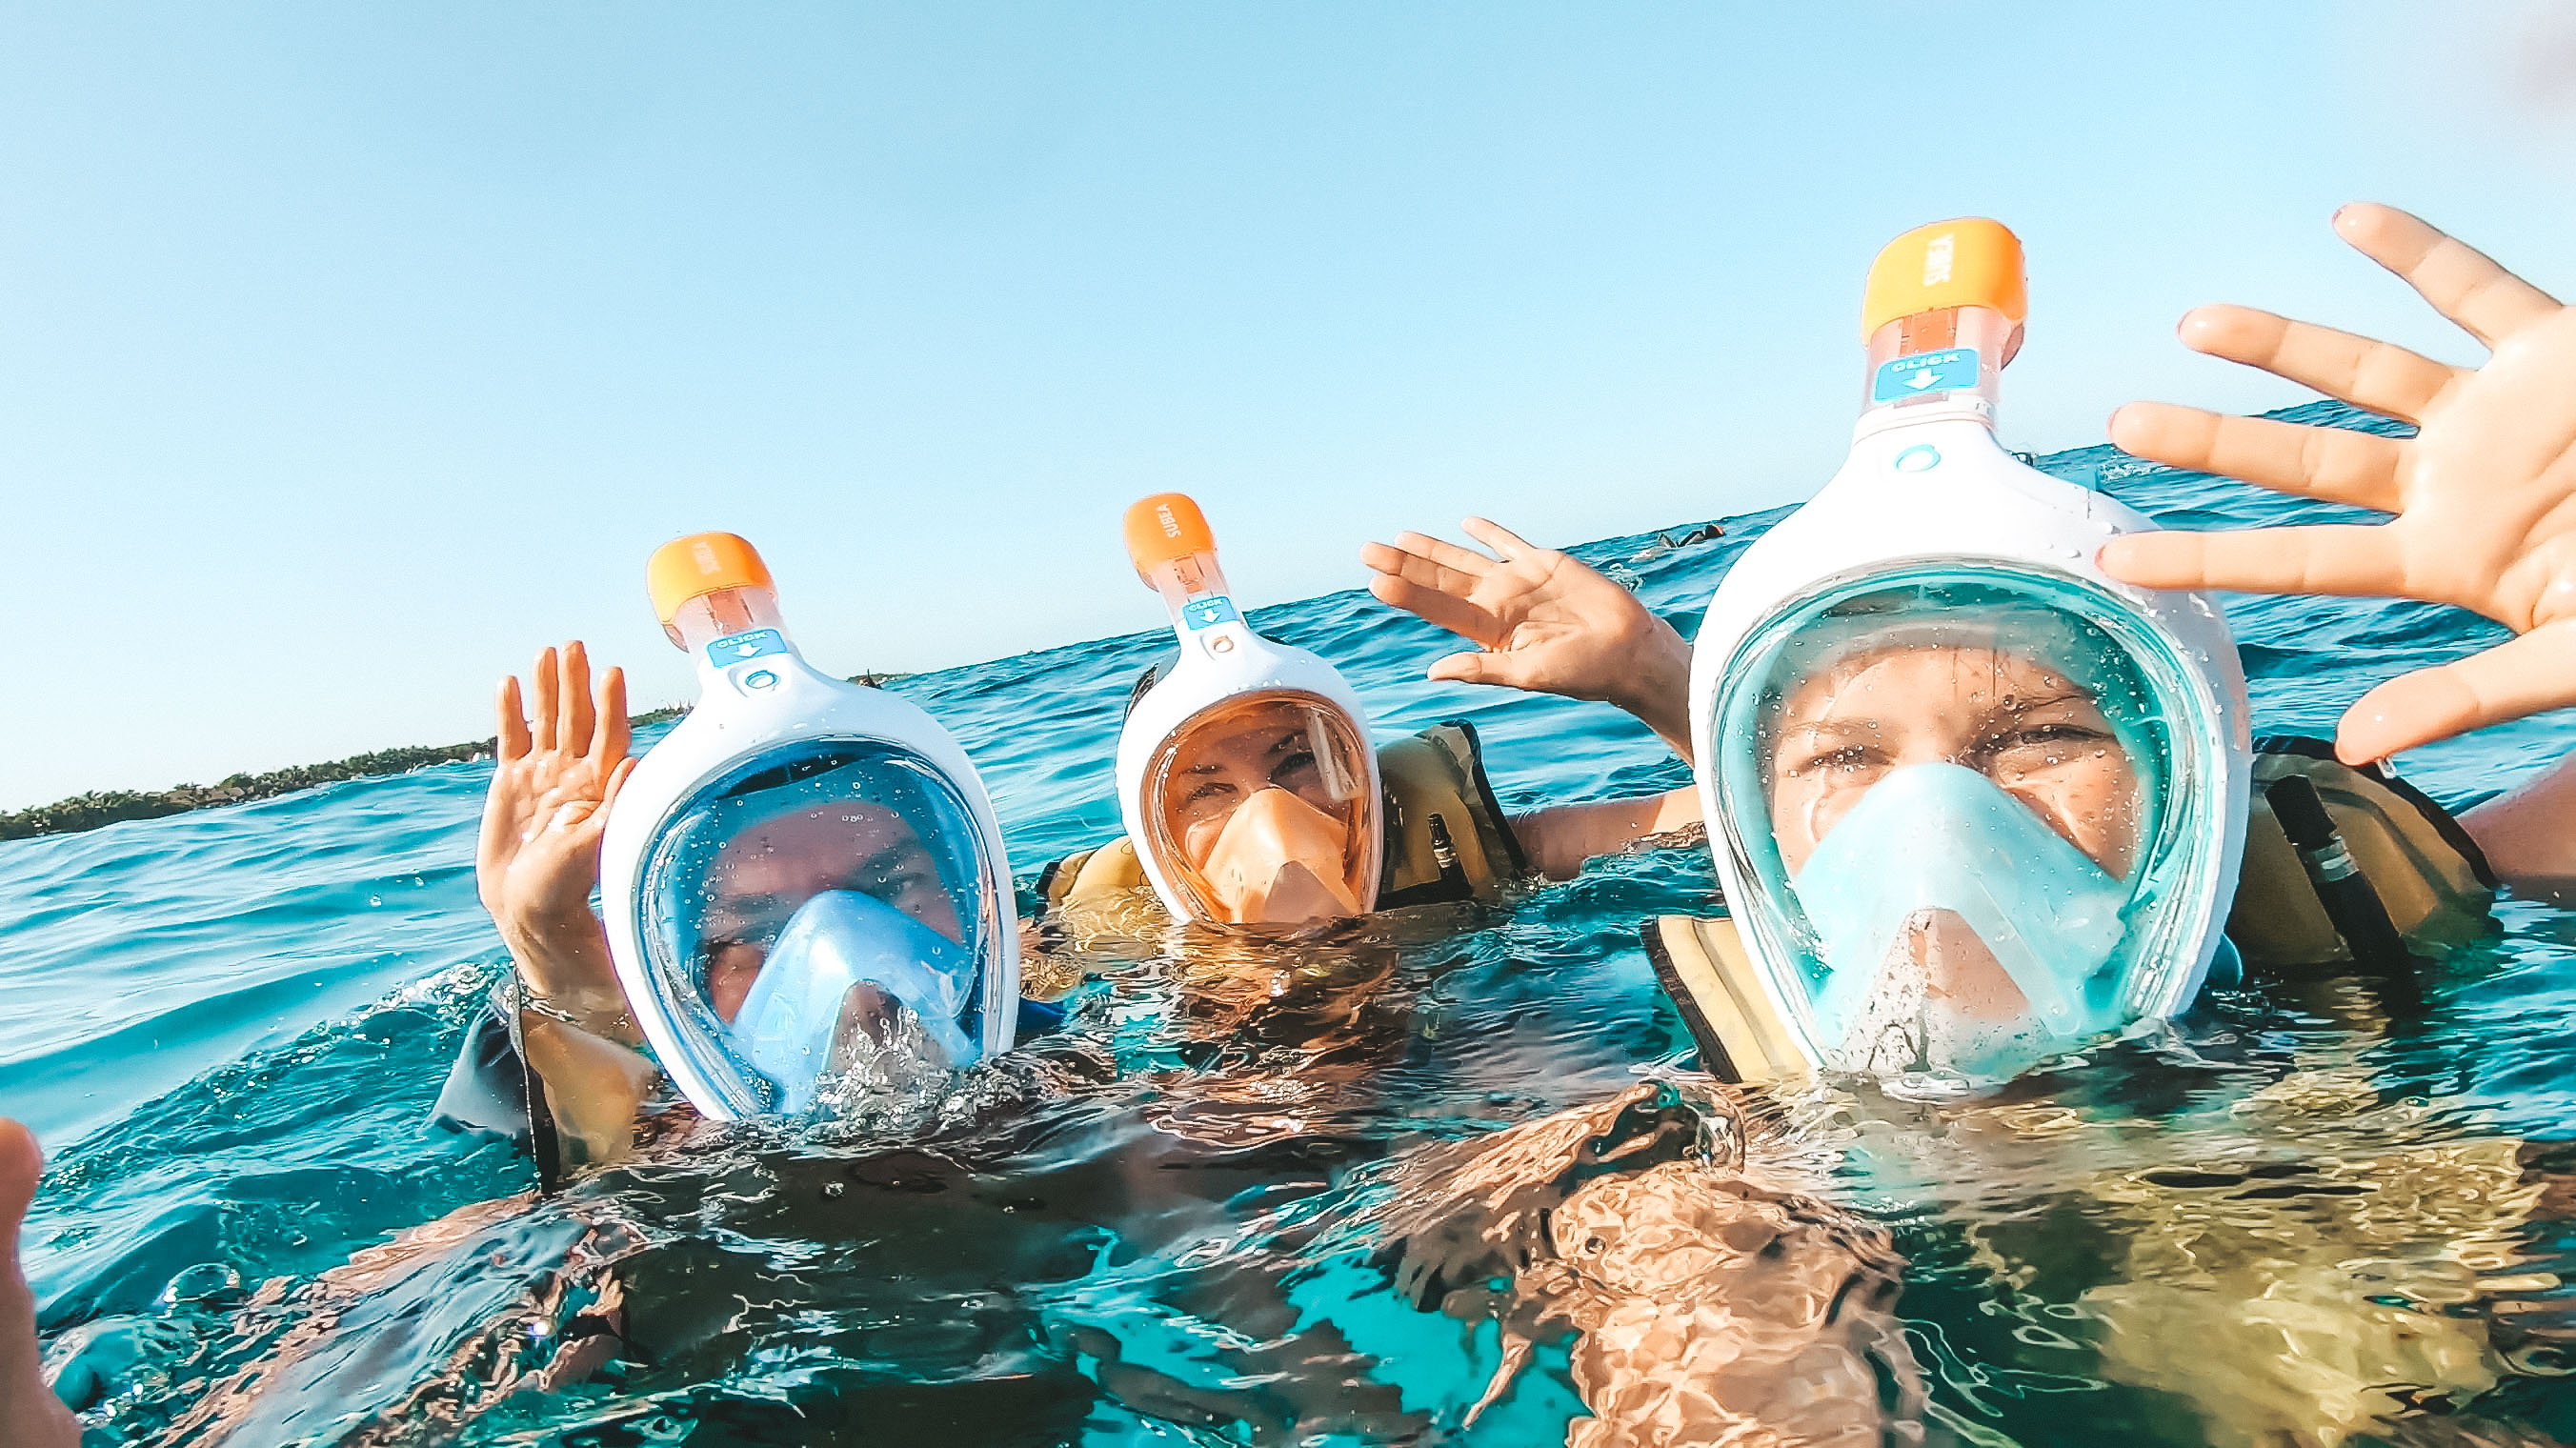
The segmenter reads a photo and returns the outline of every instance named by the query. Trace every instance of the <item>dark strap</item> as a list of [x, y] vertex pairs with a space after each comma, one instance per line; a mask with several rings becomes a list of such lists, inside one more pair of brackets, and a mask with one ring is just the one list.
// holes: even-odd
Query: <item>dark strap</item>
[[[2420, 814], [2441, 839], [2467, 861], [2478, 881], [2491, 890], [2499, 887], [2499, 882], [2479, 845], [2454, 815], [2405, 779], [2374, 763], [2348, 767], [2386, 788]], [[2309, 736], [2287, 735], [2256, 739], [2254, 749], [2257, 754], [2275, 754], [2341, 762], [2331, 742]]]
[[1525, 874], [1529, 868], [1527, 855], [1494, 791], [1483, 763], [1481, 741], [1475, 726], [1465, 719], [1443, 721], [1446, 726], [1460, 730], [1467, 740], [1468, 756], [1466, 772], [1472, 780], [1485, 814], [1492, 821], [1509, 857], [1511, 874]]
[[564, 1180], [563, 1160], [559, 1136], [543, 1081], [530, 1064], [522, 1032], [524, 992], [514, 971], [495, 992], [495, 1002], [507, 1023], [525, 1094], [530, 1132], [530, 1144], [536, 1167], [540, 1194], [550, 1196], [560, 1190]]

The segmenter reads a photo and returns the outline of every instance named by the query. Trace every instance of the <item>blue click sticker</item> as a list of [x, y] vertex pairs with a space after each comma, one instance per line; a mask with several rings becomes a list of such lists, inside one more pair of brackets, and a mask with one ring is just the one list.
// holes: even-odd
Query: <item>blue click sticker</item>
[[1191, 630], [1202, 630], [1238, 620], [1240, 615], [1229, 596], [1216, 595], [1187, 601], [1182, 610], [1183, 620]]
[[1978, 380], [1978, 355], [1974, 349], [1958, 348], [1895, 358], [1876, 370], [1872, 391], [1873, 403], [1889, 403], [1911, 396], [1975, 388]]
[[781, 634], [776, 629], [759, 629], [720, 638], [708, 644], [705, 649], [711, 662], [722, 667], [770, 655], [783, 654], [788, 651]]

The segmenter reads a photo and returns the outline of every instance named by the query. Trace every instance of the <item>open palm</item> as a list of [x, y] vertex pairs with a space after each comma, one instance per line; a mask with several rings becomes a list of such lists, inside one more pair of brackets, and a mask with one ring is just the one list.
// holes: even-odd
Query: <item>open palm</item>
[[1688, 649], [1677, 633], [1628, 590], [1561, 551], [1538, 547], [1486, 519], [1470, 518], [1463, 529], [1495, 556], [1418, 533], [1404, 533], [1394, 545], [1371, 543], [1361, 551], [1375, 596], [1479, 645], [1474, 651], [1449, 654], [1430, 665], [1429, 678], [1512, 687], [1619, 705], [1642, 718], [1679, 749], [1686, 746]]
[[2473, 609], [2519, 636], [2462, 660], [2405, 674], [2370, 691], [2341, 720], [2337, 752], [2356, 764], [2482, 726], [2576, 703], [2576, 309], [2563, 306], [2479, 253], [2410, 215], [2381, 205], [2353, 205], [2334, 222], [2348, 243], [2399, 276], [2493, 353], [2483, 368], [2451, 367], [2397, 346], [2241, 307], [2202, 307], [2183, 319], [2182, 340], [2196, 350], [2261, 368], [2364, 408], [2417, 424], [2409, 440], [2157, 404], [2132, 404], [2113, 417], [2112, 438], [2125, 451], [2183, 469], [2227, 474], [2268, 488], [2395, 515], [2383, 525], [2323, 525], [2132, 535], [2104, 548], [2101, 563], [2113, 575], [2145, 587], [2407, 597]]
[[533, 718], [524, 716], [519, 680], [506, 678], [499, 692], [496, 765], [479, 836], [476, 867], [478, 891], [532, 990], [575, 1009], [594, 1008], [614, 1015], [622, 999], [606, 954], [604, 936], [587, 902], [598, 881], [600, 841], [610, 807], [633, 767], [623, 672], [609, 669], [594, 695], [586, 653], [579, 641], [541, 652], [531, 676], [535, 702]]

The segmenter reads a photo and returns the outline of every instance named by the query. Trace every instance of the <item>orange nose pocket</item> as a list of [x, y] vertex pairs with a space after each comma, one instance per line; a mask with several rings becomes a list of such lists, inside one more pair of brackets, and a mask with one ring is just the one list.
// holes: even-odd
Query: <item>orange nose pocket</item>
[[1349, 842], [1345, 825], [1288, 791], [1274, 787], [1257, 791], [1231, 815], [1211, 849], [1203, 869], [1209, 890], [1231, 923], [1284, 923], [1365, 913], [1343, 879]]

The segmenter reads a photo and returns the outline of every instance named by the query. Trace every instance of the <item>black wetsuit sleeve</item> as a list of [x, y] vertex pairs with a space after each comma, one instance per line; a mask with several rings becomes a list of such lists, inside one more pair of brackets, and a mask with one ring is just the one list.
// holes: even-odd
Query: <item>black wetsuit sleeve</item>
[[531, 1137], [525, 1068], [513, 1041], [503, 1007], [497, 999], [488, 1003], [468, 1031], [433, 1110], [432, 1125], [439, 1128], [524, 1142]]

